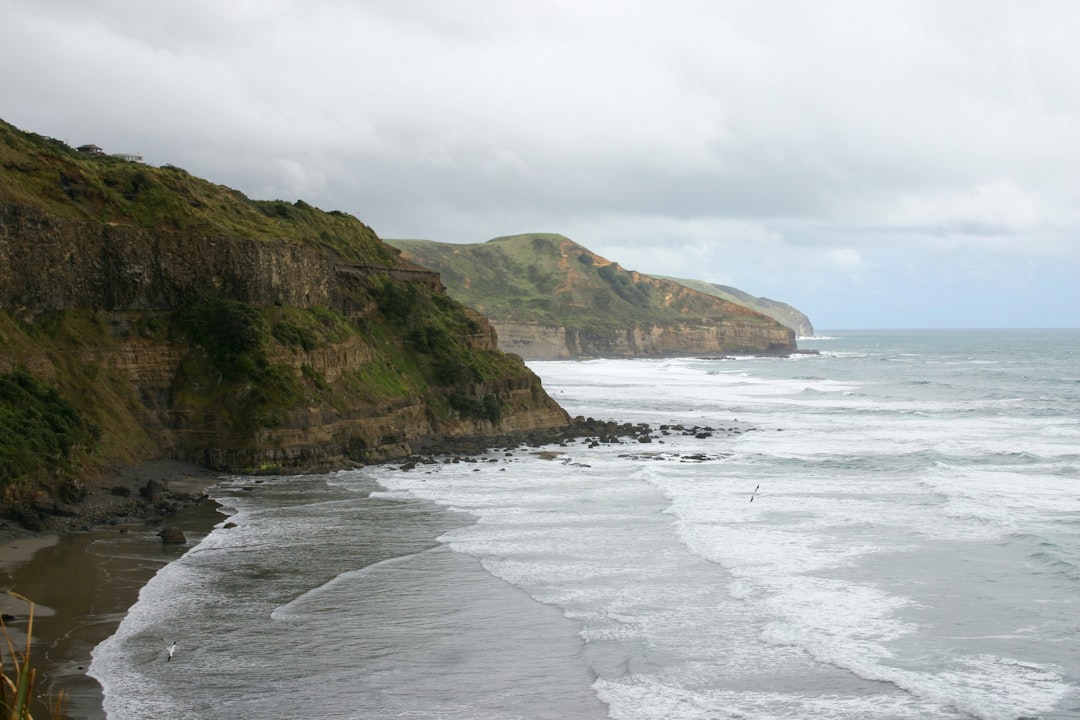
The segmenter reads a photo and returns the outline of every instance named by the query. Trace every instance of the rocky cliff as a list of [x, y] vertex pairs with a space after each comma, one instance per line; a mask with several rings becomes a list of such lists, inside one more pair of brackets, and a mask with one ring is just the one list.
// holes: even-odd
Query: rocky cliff
[[547, 233], [497, 238], [485, 243], [461, 245], [413, 240], [389, 240], [411, 261], [438, 271], [452, 296], [488, 316], [498, 332], [500, 348], [529, 359], [593, 357], [631, 357], [669, 355], [750, 354], [788, 355], [796, 350], [794, 331], [758, 310], [674, 281], [627, 270], [562, 236]]
[[[195, 178], [175, 167], [153, 168], [106, 157], [83, 157], [63, 144], [0, 124], [0, 431], [0, 459], [9, 460], [0, 479], [11, 490], [27, 479], [70, 478], [117, 463], [171, 457], [229, 470], [271, 470], [363, 462], [407, 454], [412, 444], [441, 435], [480, 435], [565, 426], [569, 419], [520, 360], [497, 350], [495, 331], [484, 317], [447, 297], [437, 274], [409, 263], [355, 218], [298, 203], [252, 201], [235, 191]], [[31, 429], [40, 425], [51, 444], [46, 448]]]
[[697, 322], [667, 323], [660, 325], [635, 326], [619, 329], [585, 329], [508, 321], [491, 321], [498, 334], [500, 348], [529, 359], [541, 360], [604, 357], [691, 356], [725, 354], [788, 355], [794, 348], [790, 330], [781, 326], [763, 328], [760, 323], [729, 320], [717, 322], [708, 317]]
[[789, 304], [762, 297], [756, 297], [734, 287], [698, 280], [658, 276], [654, 276], [660, 279], [672, 281], [696, 290], [741, 304], [768, 315], [795, 332], [797, 336], [806, 338], [814, 335], [813, 324], [805, 314]]

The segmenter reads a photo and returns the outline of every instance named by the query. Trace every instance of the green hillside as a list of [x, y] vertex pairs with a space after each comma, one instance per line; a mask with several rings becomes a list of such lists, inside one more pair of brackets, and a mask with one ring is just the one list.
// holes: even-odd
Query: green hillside
[[303, 242], [340, 254], [346, 261], [389, 264], [396, 262], [396, 253], [376, 237], [376, 233], [352, 216], [338, 211], [322, 212], [302, 201], [252, 200], [239, 191], [192, 176], [183, 169], [169, 165], [154, 167], [106, 155], [86, 155], [57, 140], [25, 132], [0, 120], [0, 199], [45, 211], [51, 215], [100, 224], [134, 228], [221, 234], [226, 237]]
[[749, 307], [772, 317], [787, 327], [791, 328], [799, 337], [810, 337], [814, 335], [812, 323], [806, 315], [789, 304], [755, 296], [733, 287], [700, 280], [678, 278], [655, 275], [660, 279], [669, 280], [699, 291], [706, 293]]
[[173, 167], [153, 167], [108, 156], [83, 154], [58, 141], [0, 123], [0, 511], [21, 498], [59, 496], [107, 467], [148, 459], [173, 458], [228, 470], [259, 471], [312, 468], [371, 461], [407, 454], [413, 442], [447, 436], [488, 435], [510, 430], [562, 427], [569, 419], [520, 360], [498, 350], [488, 321], [445, 294], [435, 273], [409, 263], [356, 218], [341, 212], [324, 212], [303, 202], [257, 201]]
[[690, 318], [733, 319], [770, 325], [775, 321], [752, 309], [710, 294], [693, 290], [672, 281], [655, 278], [625, 269], [559, 234], [528, 234], [496, 238], [484, 243], [460, 245], [423, 240], [387, 240], [413, 262], [438, 271], [450, 295], [497, 321], [532, 322], [578, 329], [612, 329], [683, 322]]

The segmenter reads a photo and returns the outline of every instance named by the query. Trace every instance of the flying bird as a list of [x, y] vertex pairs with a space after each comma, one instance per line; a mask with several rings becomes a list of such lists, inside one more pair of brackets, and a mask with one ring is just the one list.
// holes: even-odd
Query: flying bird
[[760, 487], [760, 484], [758, 484], [752, 494], [750, 498], [749, 502], [752, 503]]
[[167, 661], [171, 661], [178, 643], [174, 641], [171, 645], [166, 648], [167, 656]]

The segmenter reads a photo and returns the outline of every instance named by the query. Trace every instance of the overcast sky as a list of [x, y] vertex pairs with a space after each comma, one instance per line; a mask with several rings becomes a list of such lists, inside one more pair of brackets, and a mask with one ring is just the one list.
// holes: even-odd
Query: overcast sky
[[961, 327], [1079, 327], [1080, 311], [1080, 2], [1067, 0], [188, 0], [0, 0], [0, 117], [24, 129], [113, 152], [141, 152], [151, 165], [172, 164], [260, 199], [298, 200], [354, 214], [386, 238], [422, 238], [457, 243], [527, 232], [559, 232], [632, 270], [719, 282], [797, 306], [820, 328]]

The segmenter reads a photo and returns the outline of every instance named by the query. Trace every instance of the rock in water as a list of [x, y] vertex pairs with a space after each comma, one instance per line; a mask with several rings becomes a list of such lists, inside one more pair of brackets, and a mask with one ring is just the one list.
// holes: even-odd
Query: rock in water
[[182, 531], [177, 526], [167, 526], [157, 534], [162, 538], [163, 544], [186, 544], [187, 540]]

